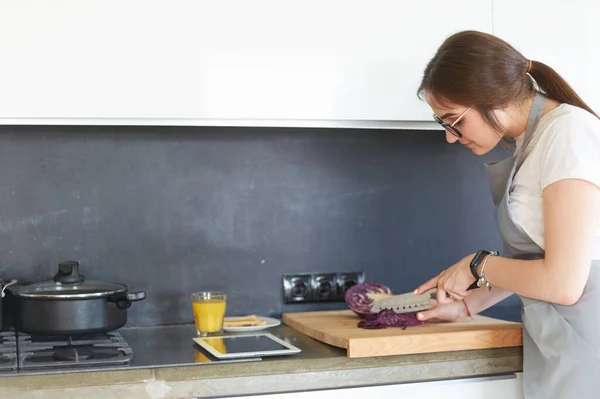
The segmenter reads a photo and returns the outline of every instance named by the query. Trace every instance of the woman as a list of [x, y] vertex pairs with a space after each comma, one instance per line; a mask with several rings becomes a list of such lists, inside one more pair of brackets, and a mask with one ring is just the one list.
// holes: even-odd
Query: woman
[[506, 160], [486, 164], [498, 225], [504, 244], [500, 255], [491, 251], [478, 251], [467, 256], [415, 290], [417, 294], [437, 286], [437, 301], [432, 309], [417, 314], [420, 320], [455, 321], [484, 310], [514, 293], [523, 300], [523, 384], [525, 398], [596, 398], [600, 388], [600, 119], [553, 69], [540, 62], [529, 60], [504, 41], [486, 33], [467, 31], [450, 36], [442, 45], [426, 67], [419, 92], [435, 113], [435, 119], [446, 129], [446, 138], [449, 143], [459, 142], [478, 155], [487, 154], [504, 138], [516, 140], [516, 152]]

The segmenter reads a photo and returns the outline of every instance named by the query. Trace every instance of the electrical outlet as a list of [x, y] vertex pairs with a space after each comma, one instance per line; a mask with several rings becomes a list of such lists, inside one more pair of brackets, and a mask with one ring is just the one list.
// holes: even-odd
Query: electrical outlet
[[289, 303], [312, 302], [339, 301], [344, 301], [344, 295], [349, 288], [365, 281], [365, 273], [361, 271], [359, 272], [319, 273], [287, 274], [283, 276], [284, 303]]
[[331, 301], [337, 299], [337, 275], [334, 273], [329, 273], [325, 274], [312, 274], [312, 280], [313, 300], [318, 301]]
[[285, 303], [307, 302], [312, 300], [313, 295], [312, 282], [312, 276], [309, 274], [291, 274], [283, 276], [284, 300]]
[[338, 295], [338, 300], [344, 300], [344, 297], [347, 290], [353, 286], [364, 282], [365, 278], [365, 273], [361, 271], [362, 272], [354, 272], [338, 273], [337, 277]]

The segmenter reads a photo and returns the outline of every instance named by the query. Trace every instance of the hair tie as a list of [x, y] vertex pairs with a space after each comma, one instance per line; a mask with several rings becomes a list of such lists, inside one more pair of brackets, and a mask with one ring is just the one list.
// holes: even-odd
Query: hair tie
[[533, 60], [529, 59], [528, 67], [526, 73], [529, 73], [531, 71], [532, 67], [532, 61]]

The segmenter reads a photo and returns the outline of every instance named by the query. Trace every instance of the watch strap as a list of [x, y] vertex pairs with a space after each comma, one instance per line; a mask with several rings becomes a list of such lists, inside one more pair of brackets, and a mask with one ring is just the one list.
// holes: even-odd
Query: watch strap
[[475, 255], [469, 264], [470, 270], [475, 280], [466, 290], [470, 290], [478, 288], [478, 282], [481, 276], [479, 275], [477, 270], [479, 266], [485, 258], [489, 255], [498, 255], [498, 252], [496, 251], [479, 250]]
[[477, 270], [479, 266], [485, 257], [487, 255], [491, 253], [490, 251], [484, 250], [479, 250], [475, 255], [471, 261], [469, 266], [472, 274], [475, 279], [479, 279], [479, 275]]

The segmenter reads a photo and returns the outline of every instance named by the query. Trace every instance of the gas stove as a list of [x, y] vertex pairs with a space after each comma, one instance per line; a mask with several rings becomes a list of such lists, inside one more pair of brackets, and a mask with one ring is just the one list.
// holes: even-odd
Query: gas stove
[[0, 370], [16, 370], [66, 368], [84, 368], [88, 366], [100, 366], [121, 365], [129, 363], [133, 356], [132, 350], [128, 344], [118, 332], [77, 336], [56, 337], [52, 336], [33, 336], [26, 334], [11, 332], [0, 332]]
[[0, 386], [3, 377], [19, 375], [38, 375], [74, 373], [96, 371], [144, 369], [160, 367], [174, 367], [192, 365], [201, 367], [228, 363], [263, 361], [261, 357], [249, 358], [218, 359], [203, 350], [192, 340], [197, 334], [193, 323], [183, 325], [172, 325], [122, 328], [105, 334], [65, 337], [35, 336], [12, 332], [0, 332]]

